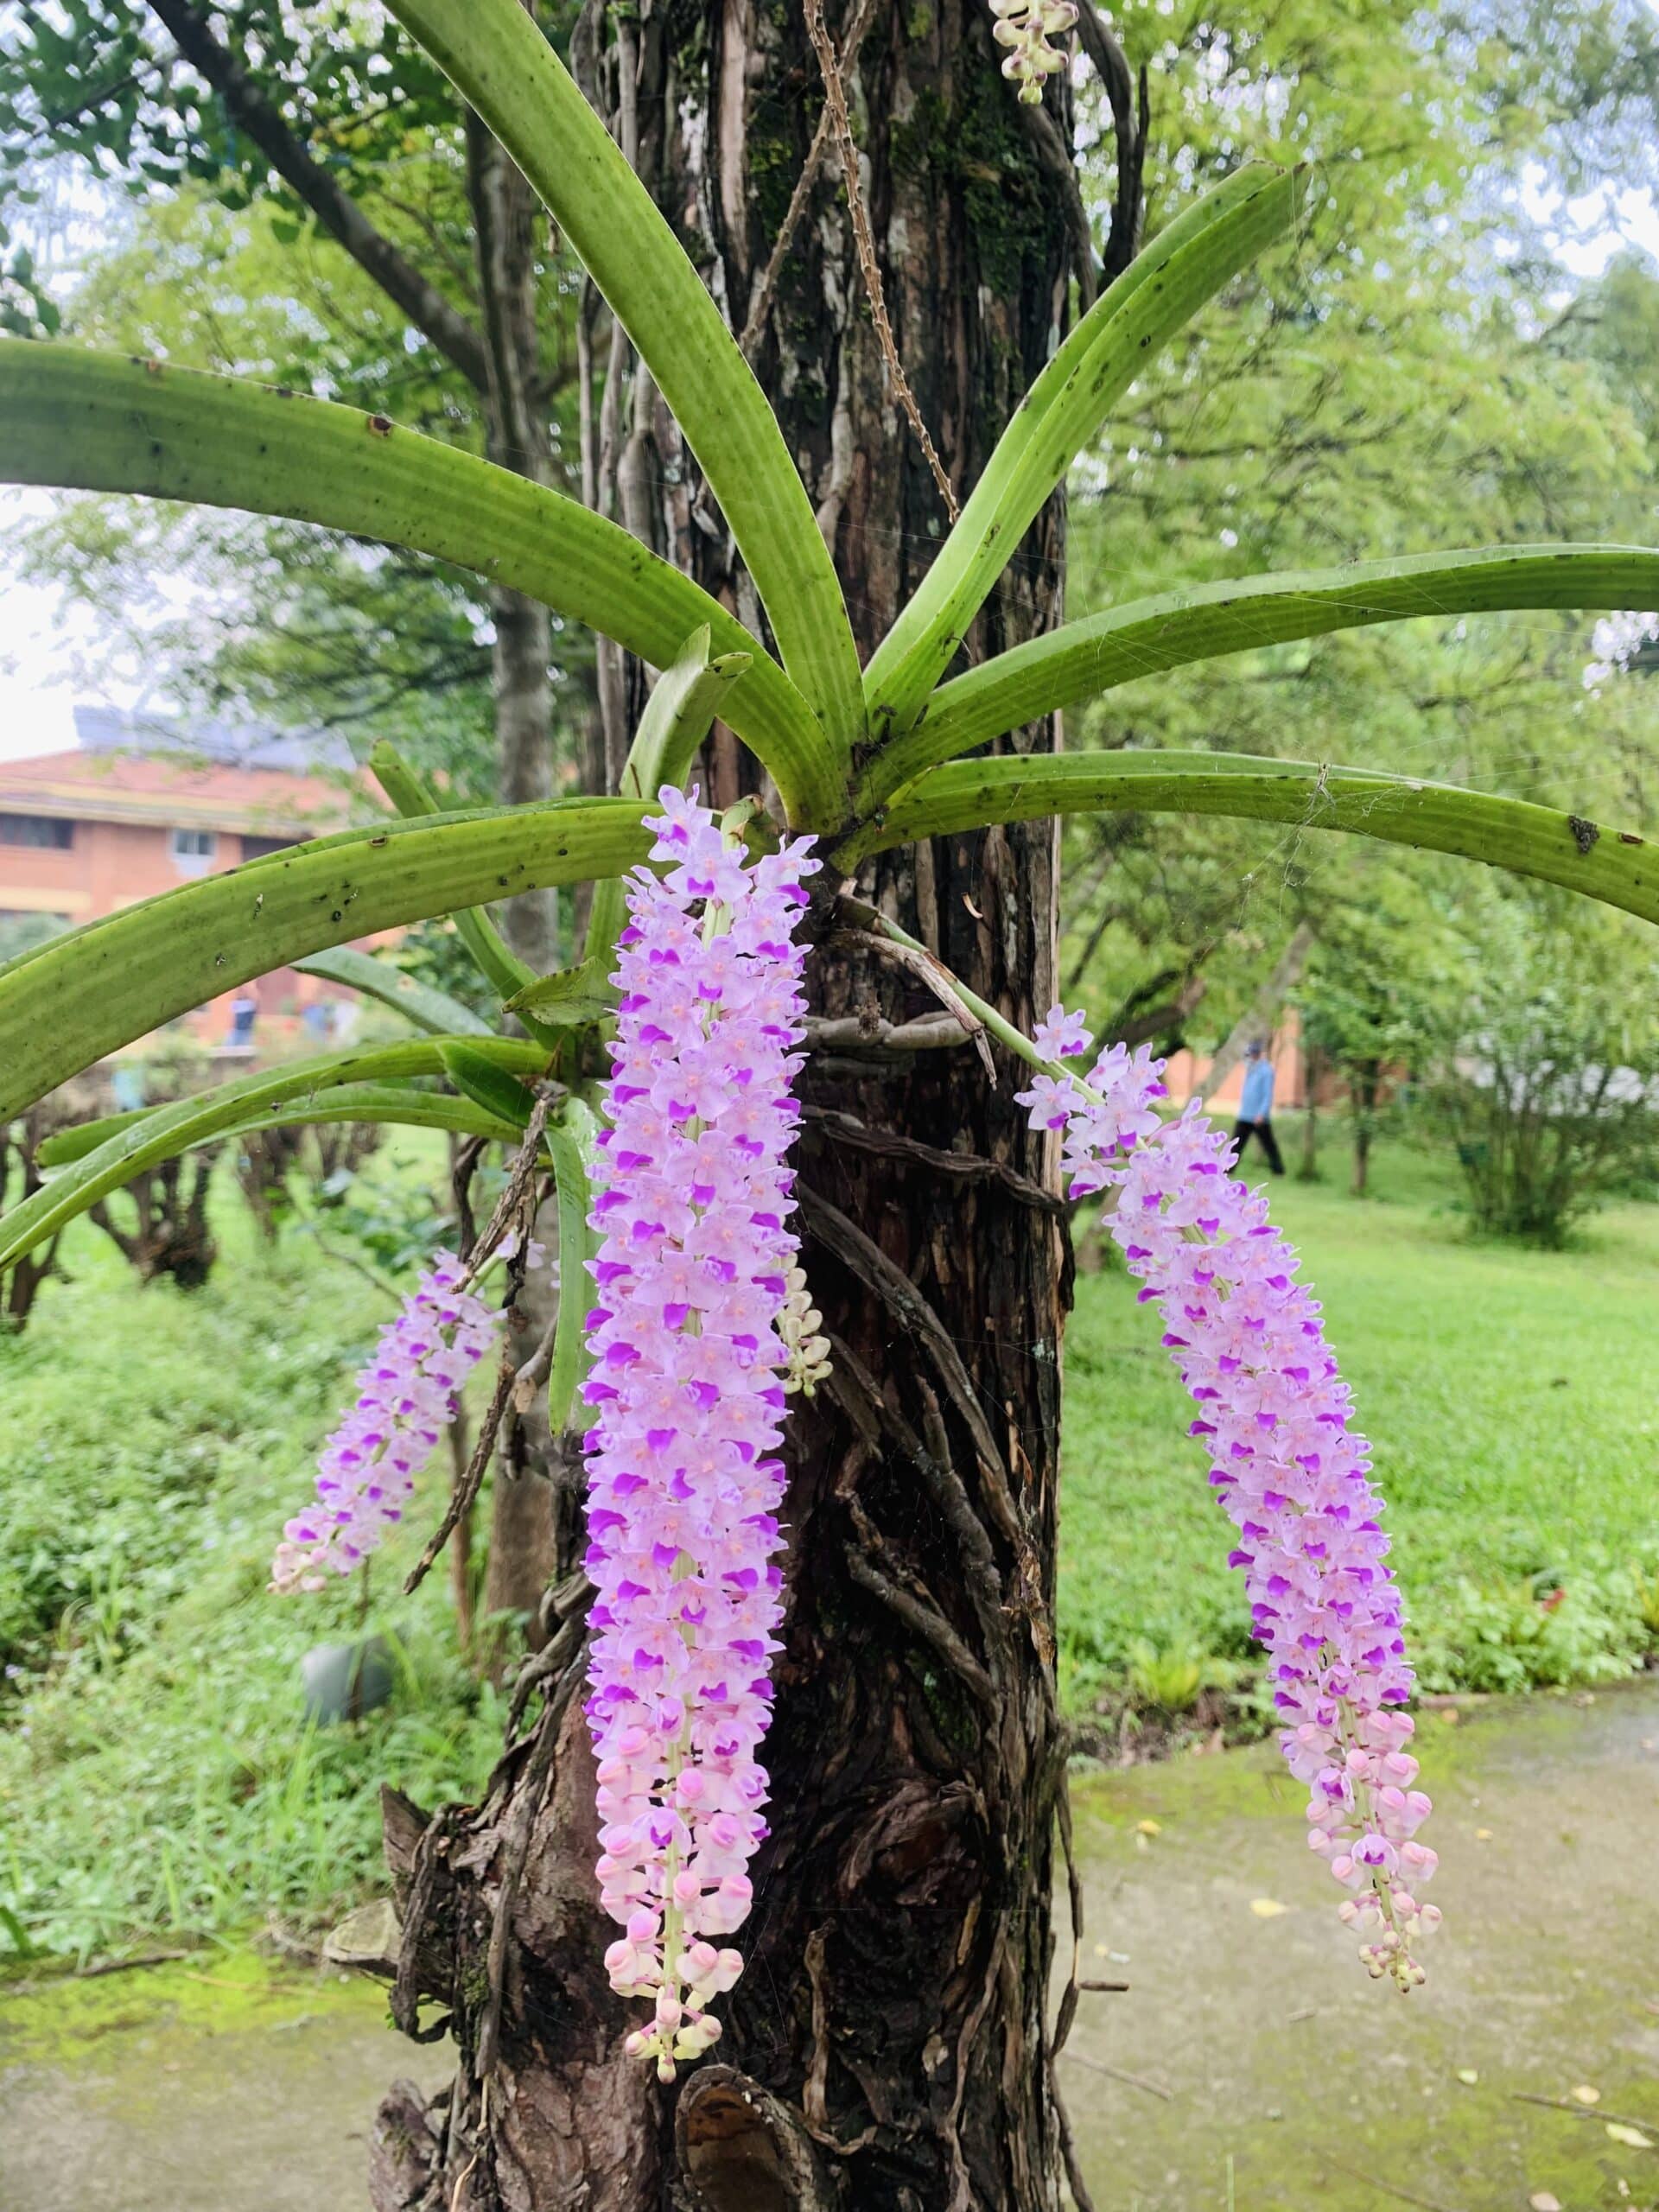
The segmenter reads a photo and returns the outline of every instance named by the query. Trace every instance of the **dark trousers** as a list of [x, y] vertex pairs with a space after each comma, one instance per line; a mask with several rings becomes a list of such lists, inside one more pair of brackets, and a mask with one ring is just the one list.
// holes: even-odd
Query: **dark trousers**
[[1274, 1175], [1282, 1175], [1285, 1171], [1283, 1161], [1269, 1118], [1265, 1117], [1258, 1121], [1237, 1120], [1233, 1135], [1238, 1156], [1236, 1166], [1242, 1167], [1243, 1155], [1250, 1136], [1255, 1136], [1266, 1155], [1270, 1170]]

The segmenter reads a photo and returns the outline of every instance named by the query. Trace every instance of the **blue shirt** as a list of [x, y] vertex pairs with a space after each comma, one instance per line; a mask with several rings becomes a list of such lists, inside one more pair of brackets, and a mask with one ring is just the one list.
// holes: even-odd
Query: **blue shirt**
[[1269, 1118], [1272, 1109], [1274, 1077], [1271, 1062], [1264, 1055], [1247, 1064], [1239, 1113], [1239, 1119], [1254, 1122]]

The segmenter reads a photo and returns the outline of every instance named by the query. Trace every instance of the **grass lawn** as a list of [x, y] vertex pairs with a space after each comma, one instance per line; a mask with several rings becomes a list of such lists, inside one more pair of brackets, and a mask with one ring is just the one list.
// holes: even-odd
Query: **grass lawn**
[[245, 1929], [272, 1910], [303, 1923], [327, 1922], [381, 1882], [378, 1784], [391, 1778], [426, 1802], [474, 1793], [500, 1748], [501, 1704], [458, 1662], [442, 1573], [408, 1601], [395, 1593], [425, 1530], [410, 1528], [376, 1570], [367, 1624], [396, 1631], [403, 1674], [391, 1705], [359, 1722], [314, 1732], [302, 1723], [299, 1658], [313, 1644], [359, 1634], [360, 1590], [341, 1583], [322, 1594], [283, 1600], [266, 1593], [272, 1546], [283, 1521], [308, 1497], [316, 1450], [394, 1300], [302, 1234], [267, 1248], [226, 1188], [214, 1211], [223, 1255], [206, 1287], [188, 1294], [162, 1281], [143, 1288], [101, 1232], [78, 1224], [65, 1248], [72, 1282], [48, 1284], [24, 1337], [0, 1341], [0, 1961], [19, 1943], [81, 1955], [142, 1936]]
[[[1503, 1688], [1626, 1673], [1651, 1639], [1639, 1580], [1659, 1560], [1659, 1207], [1624, 1205], [1593, 1219], [1573, 1250], [1553, 1254], [1471, 1241], [1458, 1211], [1455, 1174], [1421, 1154], [1386, 1146], [1374, 1167], [1375, 1198], [1352, 1200], [1340, 1141], [1326, 1145], [1325, 1184], [1274, 1183], [1274, 1213], [1300, 1247], [1374, 1451], [1426, 1688]], [[1066, 1344], [1060, 1622], [1071, 1703], [1083, 1707], [1125, 1669], [1138, 1642], [1162, 1656], [1242, 1657], [1248, 1641], [1240, 1579], [1224, 1567], [1231, 1531], [1207, 1489], [1201, 1452], [1185, 1434], [1191, 1412], [1154, 1322], [1122, 1272], [1082, 1277]]]

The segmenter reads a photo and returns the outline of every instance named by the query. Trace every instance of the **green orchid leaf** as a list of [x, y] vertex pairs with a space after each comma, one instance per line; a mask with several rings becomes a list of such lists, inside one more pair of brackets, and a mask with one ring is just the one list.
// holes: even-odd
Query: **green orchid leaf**
[[921, 776], [886, 810], [879, 827], [861, 832], [831, 855], [831, 865], [849, 870], [862, 853], [995, 823], [1087, 811], [1191, 812], [1287, 823], [1306, 830], [1337, 830], [1415, 848], [1446, 852], [1566, 887], [1652, 921], [1659, 921], [1659, 850], [1640, 836], [1529, 803], [1402, 776], [1322, 765], [1202, 753], [1085, 752], [1056, 756], [1006, 757], [951, 763]]
[[[545, 1066], [546, 1056], [538, 1046], [524, 1040], [469, 1038], [457, 1040], [419, 1039], [313, 1058], [269, 1073], [253, 1074], [183, 1100], [62, 1131], [41, 1147], [41, 1166], [62, 1166], [45, 1185], [0, 1219], [0, 1267], [10, 1263], [145, 1168], [195, 1146], [241, 1129], [271, 1125], [261, 1117], [276, 1109], [340, 1101], [342, 1089], [447, 1073], [442, 1051], [454, 1041], [510, 1080], [512, 1071], [534, 1075]], [[406, 1102], [413, 1111], [429, 1102], [410, 1091]], [[357, 1118], [331, 1112], [308, 1118]]]
[[[612, 1018], [616, 1009], [616, 993], [608, 983], [609, 960], [603, 957], [588, 957], [577, 965], [535, 980], [505, 1004], [505, 1010], [529, 1023], [533, 1019], [550, 1031], [589, 1026]], [[595, 900], [605, 886], [595, 886]]]
[[792, 816], [805, 823], [837, 821], [845, 811], [844, 774], [826, 774], [824, 739], [817, 716], [780, 666], [718, 602], [624, 530], [552, 490], [375, 415], [229, 377], [60, 345], [0, 338], [0, 480], [160, 497], [283, 516], [426, 553], [517, 589], [613, 639], [657, 669], [671, 666], [689, 631], [708, 623], [719, 652], [748, 652], [752, 659], [721, 712], [770, 770]]
[[305, 957], [292, 963], [298, 970], [359, 992], [393, 1008], [421, 1029], [435, 1034], [493, 1035], [488, 1024], [451, 995], [402, 972], [387, 961], [346, 945]]
[[[307, 1095], [300, 1103], [271, 1105], [189, 1141], [181, 1149], [205, 1143], [233, 1142], [244, 1135], [270, 1128], [334, 1122], [376, 1122], [435, 1128], [517, 1142], [522, 1131], [486, 1114], [470, 1100], [410, 1084], [361, 1083], [329, 1086]], [[139, 1109], [58, 1133], [38, 1147], [36, 1157], [41, 1166], [70, 1166], [126, 1127], [135, 1126], [156, 1109]]]
[[266, 1128], [314, 1126], [323, 1123], [383, 1123], [434, 1129], [518, 1146], [524, 1134], [516, 1125], [504, 1122], [467, 1098], [398, 1085], [353, 1084], [320, 1091], [302, 1103], [273, 1109], [255, 1119], [238, 1122], [225, 1134], [226, 1141]]
[[858, 657], [835, 568], [776, 417], [708, 289], [653, 200], [520, 0], [391, 0], [391, 10], [505, 146], [550, 210], [641, 355], [707, 478], [756, 586], [787, 670], [817, 712], [823, 727], [817, 760], [791, 764], [813, 774], [800, 795], [812, 810], [798, 818], [829, 827], [843, 810], [852, 748], [864, 729]]
[[868, 813], [924, 770], [1042, 716], [1142, 677], [1193, 662], [1345, 629], [1409, 619], [1529, 608], [1611, 609], [1659, 604], [1659, 551], [1637, 546], [1562, 544], [1444, 552], [1218, 583], [1136, 601], [1058, 628], [980, 664], [938, 690], [920, 721], [882, 753], [868, 779], [860, 811]]
[[8, 1118], [69, 1077], [186, 1010], [242, 982], [335, 944], [532, 887], [617, 875], [643, 858], [649, 848], [640, 802], [602, 798], [457, 813], [339, 833], [190, 883], [58, 938], [0, 969], [0, 1119]]
[[589, 1253], [588, 1217], [591, 1203], [588, 1164], [597, 1128], [590, 1110], [578, 1099], [569, 1100], [558, 1119], [549, 1122], [545, 1137], [555, 1177], [559, 1236], [559, 1305], [548, 1385], [548, 1421], [556, 1436], [567, 1427], [585, 1363], [585, 1317], [589, 1286], [586, 1266]]
[[444, 1041], [439, 1047], [444, 1071], [457, 1090], [497, 1120], [523, 1131], [527, 1129], [536, 1104], [534, 1093], [488, 1056], [467, 1041]]
[[1294, 225], [1303, 188], [1303, 174], [1254, 163], [1240, 169], [1154, 238], [1071, 332], [1029, 391], [1005, 431], [931, 568], [870, 661], [864, 681], [872, 736], [879, 747], [910, 728], [1033, 519], [1118, 398], [1169, 339], [1263, 249]]
[[[457, 932], [482, 975], [505, 1003], [536, 980], [533, 969], [511, 950], [486, 913], [480, 907], [459, 910], [452, 916]], [[401, 817], [410, 819], [435, 816], [442, 810], [434, 793], [389, 743], [382, 740], [372, 749], [370, 768]], [[540, 1034], [537, 1024], [525, 1022], [532, 1034]]]
[[[663, 674], [647, 702], [622, 771], [621, 794], [654, 803], [664, 785], [682, 786], [734, 683], [742, 675], [742, 656], [733, 654], [710, 659], [711, 634], [705, 625], [690, 636], [672, 666]], [[613, 880], [594, 887], [586, 941], [587, 961], [598, 963], [598, 985], [603, 989], [626, 909], [621, 882]]]

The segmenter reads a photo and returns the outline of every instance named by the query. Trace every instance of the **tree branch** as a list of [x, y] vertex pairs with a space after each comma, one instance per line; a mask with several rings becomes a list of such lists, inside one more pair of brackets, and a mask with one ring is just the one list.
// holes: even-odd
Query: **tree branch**
[[1104, 263], [1108, 282], [1123, 272], [1138, 250], [1144, 206], [1144, 166], [1149, 118], [1149, 83], [1144, 66], [1140, 73], [1138, 90], [1122, 48], [1090, 0], [1080, 0], [1077, 35], [1105, 91], [1113, 114], [1117, 168], [1117, 188]]
[[484, 343], [477, 329], [366, 217], [359, 205], [321, 167], [233, 54], [215, 35], [204, 11], [191, 0], [149, 0], [149, 6], [173, 38], [181, 54], [222, 99], [229, 116], [346, 252], [478, 391], [486, 390], [487, 376]]

